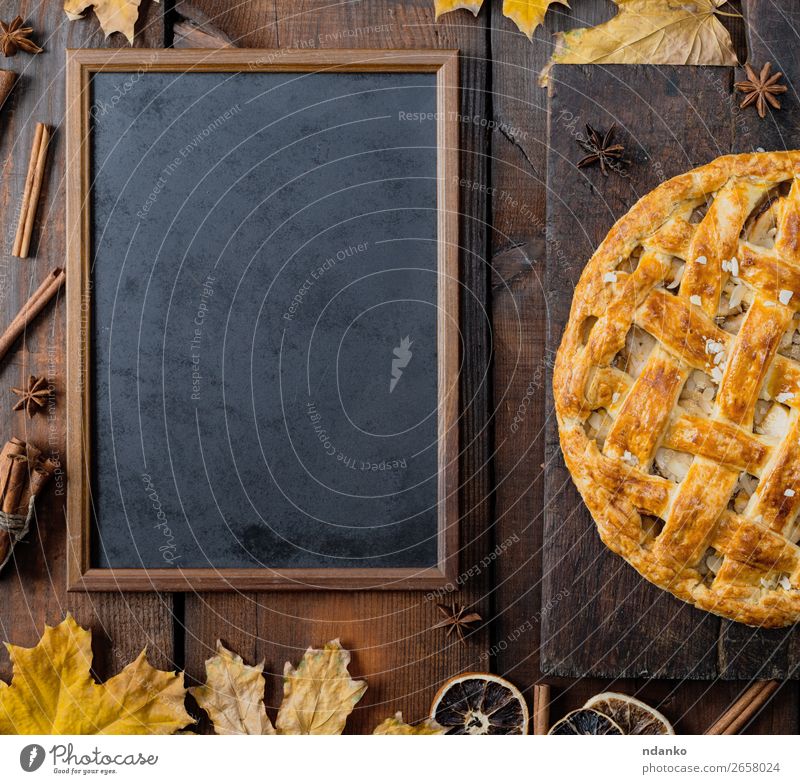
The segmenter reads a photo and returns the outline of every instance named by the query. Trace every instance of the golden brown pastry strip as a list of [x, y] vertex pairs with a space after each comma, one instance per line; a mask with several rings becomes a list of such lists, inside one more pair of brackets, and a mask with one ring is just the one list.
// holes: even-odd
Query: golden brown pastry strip
[[603, 451], [612, 457], [623, 457], [627, 452], [634, 464], [644, 468], [648, 468], [687, 377], [687, 371], [680, 368], [666, 352], [656, 349], [649, 357], [646, 366], [630, 391], [606, 439]]
[[664, 436], [664, 446], [671, 449], [705, 457], [715, 462], [759, 476], [771, 454], [771, 448], [756, 437], [733, 425], [690, 415], [685, 415], [675, 420]]
[[718, 328], [712, 319], [705, 315], [701, 309], [684, 299], [668, 293], [662, 289], [654, 289], [638, 309], [635, 316], [635, 323], [644, 329], [680, 359], [694, 368], [709, 371], [714, 367], [713, 357], [707, 349], [709, 339], [726, 347], [731, 338], [729, 334]]
[[739, 426], [751, 426], [756, 401], [763, 382], [779, 343], [791, 320], [792, 312], [774, 303], [770, 306], [757, 298], [749, 309], [742, 326], [733, 344], [717, 397], [716, 405], [719, 413]]
[[718, 192], [692, 238], [689, 248], [689, 255], [680, 288], [681, 295], [687, 299], [693, 296], [699, 297], [701, 307], [708, 314], [716, 314], [725, 275], [721, 274], [723, 261], [729, 261], [737, 252], [740, 233], [747, 217], [765, 190], [764, 186], [753, 185], [745, 181], [733, 180]]
[[663, 516], [668, 504], [672, 483], [661, 477], [647, 474], [621, 461], [603, 456], [594, 443], [585, 441], [580, 432], [576, 430], [570, 433], [565, 433], [562, 446], [568, 466], [583, 463], [587, 466], [586, 480], [593, 485], [602, 487], [611, 492], [622, 496], [634, 507], [642, 512], [656, 516]]
[[738, 479], [738, 472], [720, 467], [702, 458], [697, 458], [692, 464], [675, 497], [663, 530], [656, 541], [654, 549], [656, 556], [664, 560], [671, 557], [683, 567], [697, 564], [706, 550], [713, 535], [717, 521], [726, 507]]
[[663, 226], [644, 243], [646, 247], [686, 259], [689, 253], [689, 246], [697, 227], [681, 217], [676, 217]]
[[758, 520], [771, 529], [783, 533], [787, 533], [800, 507], [800, 415], [796, 414], [788, 434], [779, 447], [772, 463], [761, 480], [747, 509], [748, 516]]
[[777, 251], [783, 259], [800, 265], [800, 181], [794, 179], [790, 192], [784, 201], [777, 227], [776, 246]]
[[758, 249], [746, 243], [741, 243], [739, 251], [738, 267], [741, 278], [760, 292], [766, 301], [781, 302], [790, 295], [784, 304], [795, 310], [800, 309], [800, 268], [785, 262], [776, 249], [770, 250]]
[[762, 525], [731, 511], [725, 511], [721, 517], [710, 545], [721, 555], [760, 570], [762, 574], [770, 574], [778, 576], [782, 573], [790, 575], [800, 570], [800, 548], [777, 533]]

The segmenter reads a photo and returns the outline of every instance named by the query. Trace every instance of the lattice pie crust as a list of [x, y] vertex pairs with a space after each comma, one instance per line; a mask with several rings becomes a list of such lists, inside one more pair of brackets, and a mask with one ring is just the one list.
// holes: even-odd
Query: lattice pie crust
[[570, 316], [556, 359], [553, 384], [560, 439], [566, 463], [606, 545], [627, 560], [648, 580], [697, 607], [747, 624], [774, 627], [793, 624], [800, 616], [800, 393], [800, 151], [725, 156], [662, 184], [642, 199], [616, 223], [588, 263], [575, 290]]

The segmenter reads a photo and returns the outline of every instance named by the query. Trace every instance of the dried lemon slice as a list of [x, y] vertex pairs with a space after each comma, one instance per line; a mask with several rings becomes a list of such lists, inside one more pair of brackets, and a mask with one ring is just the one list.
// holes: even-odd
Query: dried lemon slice
[[584, 708], [598, 711], [613, 720], [622, 730], [625, 735], [674, 735], [675, 731], [669, 721], [659, 712], [636, 698], [620, 693], [607, 692], [596, 695], [586, 702]]
[[469, 672], [450, 679], [441, 687], [431, 706], [430, 717], [446, 729], [445, 734], [491, 735], [512, 734], [523, 735], [528, 734], [528, 711], [524, 698], [518, 689], [508, 681], [494, 674]]
[[596, 710], [584, 708], [569, 713], [551, 728], [547, 735], [620, 735], [624, 734], [619, 725], [610, 718]]

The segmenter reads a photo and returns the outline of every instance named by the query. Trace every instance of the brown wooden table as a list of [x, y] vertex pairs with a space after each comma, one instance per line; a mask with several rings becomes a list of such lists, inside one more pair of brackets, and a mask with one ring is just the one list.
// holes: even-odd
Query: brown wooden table
[[[267, 704], [272, 713], [280, 700], [283, 662], [298, 659], [305, 648], [338, 636], [353, 653], [353, 673], [368, 680], [370, 689], [348, 724], [350, 732], [370, 732], [382, 719], [400, 709], [409, 721], [423, 718], [438, 684], [460, 671], [489, 669], [506, 675], [527, 692], [539, 678], [540, 571], [546, 312], [543, 277], [545, 253], [546, 92], [537, 86], [537, 75], [549, 56], [552, 31], [602, 21], [613, 12], [605, 0], [574, 0], [572, 12], [555, 6], [531, 43], [501, 13], [501, 1], [491, 0], [477, 19], [461, 11], [434, 22], [433, 0], [376, 0], [332, 4], [323, 0], [197, 0], [196, 6], [237, 45], [249, 47], [441, 47], [461, 49], [461, 248], [463, 328], [467, 341], [461, 392], [469, 392], [462, 432], [463, 585], [454, 600], [475, 609], [485, 620], [464, 646], [430, 627], [439, 620], [435, 599], [420, 593], [66, 594], [65, 585], [66, 538], [62, 496], [51, 491], [39, 514], [39, 524], [0, 579], [0, 638], [20, 644], [34, 644], [46, 624], [58, 623], [68, 611], [94, 631], [96, 673], [102, 679], [120, 670], [145, 644], [157, 666], [186, 669], [191, 680], [203, 676], [203, 664], [218, 637], [252, 663], [265, 658], [268, 675]], [[119, 34], [105, 40], [91, 11], [86, 21], [68, 22], [58, 2], [40, 0], [2, 9], [8, 17], [20, 12], [32, 25], [46, 52], [34, 57], [22, 53], [1, 65], [20, 72], [20, 82], [0, 115], [2, 153], [3, 255], [0, 264], [0, 325], [8, 321], [47, 272], [64, 259], [64, 49], [128, 45]], [[554, 716], [578, 706], [590, 694], [609, 687], [632, 691], [657, 705], [685, 732], [702, 732], [742, 690], [739, 682], [613, 681], [554, 681]], [[1, 368], [0, 407], [11, 412], [10, 386], [17, 386], [28, 372], [46, 373], [64, 393], [64, 312], [60, 301], [49, 308]], [[48, 122], [56, 130], [30, 259], [21, 262], [10, 255], [35, 122]], [[19, 435], [64, 454], [64, 410], [59, 406], [54, 417], [7, 415], [1, 436]], [[796, 682], [785, 685], [748, 731], [774, 733], [798, 732], [800, 689]], [[170, 46], [183, 31], [177, 11], [144, 0], [136, 46]], [[790, 31], [789, 26], [763, 31], [753, 46], [775, 47], [776, 36]], [[10, 678], [9, 661], [2, 651], [0, 676]], [[751, 13], [762, 0], [747, 0]]]

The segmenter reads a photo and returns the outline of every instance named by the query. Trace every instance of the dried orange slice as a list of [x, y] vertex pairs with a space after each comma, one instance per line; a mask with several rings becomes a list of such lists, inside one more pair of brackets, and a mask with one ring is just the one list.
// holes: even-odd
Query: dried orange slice
[[450, 679], [440, 689], [432, 703], [430, 717], [446, 729], [445, 734], [456, 735], [528, 735], [528, 711], [524, 698], [518, 689], [508, 681], [496, 675], [485, 673], [468, 672]]
[[636, 698], [621, 693], [607, 692], [596, 695], [586, 702], [583, 708], [590, 708], [603, 714], [611, 719], [620, 726], [625, 735], [674, 735], [675, 731], [669, 721], [659, 712]]
[[569, 713], [551, 728], [547, 735], [620, 735], [624, 734], [620, 726], [607, 716], [594, 709], [583, 708]]

